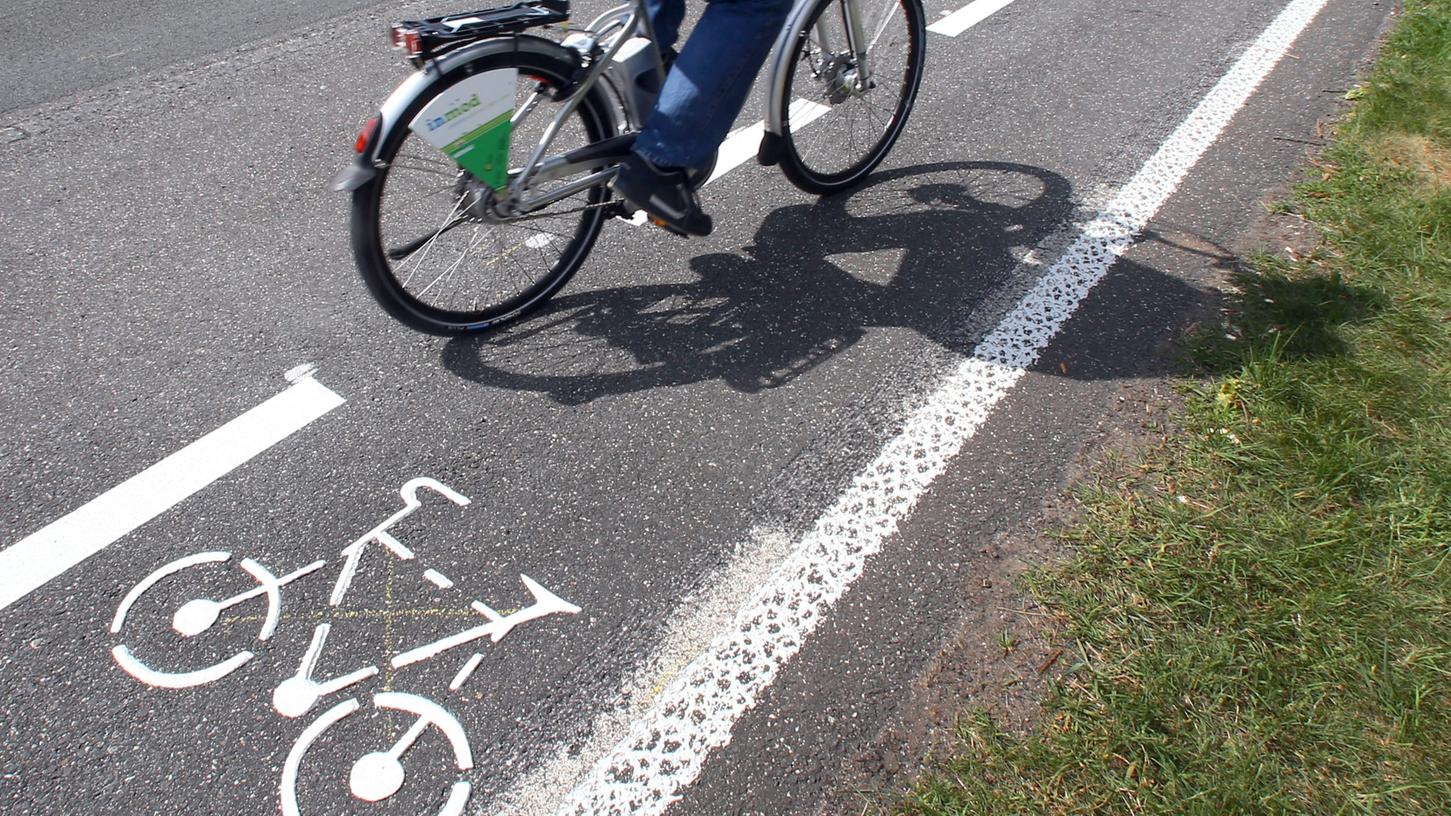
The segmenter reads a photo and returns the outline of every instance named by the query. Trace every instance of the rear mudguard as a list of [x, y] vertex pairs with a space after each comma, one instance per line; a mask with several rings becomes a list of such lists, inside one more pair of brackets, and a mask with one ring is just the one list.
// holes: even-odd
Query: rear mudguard
[[449, 84], [474, 73], [473, 65], [482, 58], [507, 53], [531, 52], [564, 60], [575, 67], [577, 77], [580, 60], [579, 53], [547, 39], [530, 35], [493, 38], [456, 49], [430, 62], [409, 77], [390, 94], [378, 113], [379, 123], [363, 151], [355, 155], [354, 161], [330, 180], [329, 189], [339, 192], [352, 192], [371, 182], [383, 166], [378, 157], [382, 148], [399, 130], [408, 128], [420, 107], [420, 102], [436, 85]]

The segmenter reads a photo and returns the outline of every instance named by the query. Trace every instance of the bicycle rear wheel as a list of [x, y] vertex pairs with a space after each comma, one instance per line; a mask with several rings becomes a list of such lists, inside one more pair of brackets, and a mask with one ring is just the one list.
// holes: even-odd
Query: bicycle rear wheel
[[870, 81], [858, 83], [859, 67], [848, 43], [845, 0], [820, 0], [810, 15], [787, 66], [787, 76], [778, 114], [783, 125], [782, 169], [790, 181], [804, 191], [819, 194], [839, 193], [859, 183], [883, 160], [900, 135], [913, 106], [922, 76], [926, 36], [921, 0], [859, 0]]
[[[586, 258], [602, 226], [609, 195], [606, 185], [595, 185], [518, 219], [500, 219], [487, 206], [493, 191], [408, 127], [399, 127], [379, 149], [379, 176], [354, 192], [351, 228], [354, 257], [370, 293], [391, 315], [419, 331], [448, 335], [480, 332], [503, 325], [540, 306], [564, 285]], [[568, 85], [575, 69], [570, 61], [540, 46], [487, 54], [462, 67], [411, 104], [403, 119], [409, 121], [455, 83], [483, 71], [517, 71], [515, 113], [533, 106], [515, 126], [510, 141], [509, 167], [522, 168], [561, 103], [554, 92]], [[613, 117], [597, 89], [593, 89], [562, 125], [548, 153], [555, 155], [613, 136]]]

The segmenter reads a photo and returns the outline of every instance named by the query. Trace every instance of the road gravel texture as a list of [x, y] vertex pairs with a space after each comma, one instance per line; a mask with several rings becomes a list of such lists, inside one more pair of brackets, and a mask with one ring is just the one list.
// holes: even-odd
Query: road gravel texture
[[[347, 200], [322, 189], [372, 108], [407, 74], [383, 41], [387, 20], [440, 11], [435, 6], [346, 3], [237, 4], [214, 10], [155, 1], [114, 9], [22, 4], [0, 29], [7, 81], [0, 103], [0, 317], [0, 549], [17, 543], [290, 387], [283, 375], [303, 364], [344, 402], [0, 612], [0, 809], [8, 813], [275, 813], [293, 789], [299, 813], [441, 813], [467, 782], [465, 813], [551, 813], [711, 641], [951, 369], [961, 363], [1282, 11], [1288, 1], [1016, 0], [956, 38], [931, 33], [923, 92], [899, 146], [861, 190], [829, 200], [799, 194], [775, 170], [746, 163], [705, 190], [717, 233], [691, 242], [612, 221], [586, 267], [541, 314], [486, 338], [444, 340], [414, 334], [385, 317], [357, 281], [346, 242]], [[1072, 461], [1112, 424], [1123, 387], [1166, 375], [1166, 342], [1213, 306], [1217, 283], [1266, 192], [1292, 173], [1392, 17], [1392, 3], [1330, 0], [1119, 260], [733, 726], [665, 813], [802, 813], [851, 811], [852, 758], [875, 749], [944, 643], [974, 643], [962, 626], [995, 627], [984, 582], [1005, 581], [1000, 543], [1061, 489]], [[266, 583], [243, 569], [244, 558], [280, 577], [321, 560], [324, 566], [277, 588], [278, 615], [269, 638], [266, 595], [240, 597], [200, 637], [182, 638], [172, 626], [186, 601], [232, 599]], [[540, 607], [524, 577], [573, 606], [410, 665], [393, 665], [397, 654]], [[227, 676], [186, 688], [159, 688], [121, 670], [115, 649], [169, 674], [253, 655]], [[274, 689], [301, 670], [319, 684], [376, 668], [292, 719], [274, 709]], [[377, 527], [406, 506], [399, 489], [424, 476], [471, 500], [463, 506], [425, 486], [416, 510], [378, 536]], [[381, 780], [401, 766], [407, 776], [396, 794], [372, 804], [352, 796], [350, 773]], [[163, 566], [197, 553], [228, 554], [162, 577], [115, 620], [131, 589]], [[354, 578], [335, 606], [350, 544], [363, 540]], [[962, 4], [927, 0], [929, 22]], [[758, 88], [737, 124], [762, 117]], [[1008, 554], [1015, 565], [1047, 556], [1029, 549]], [[607, 6], [579, 2], [579, 20]]]

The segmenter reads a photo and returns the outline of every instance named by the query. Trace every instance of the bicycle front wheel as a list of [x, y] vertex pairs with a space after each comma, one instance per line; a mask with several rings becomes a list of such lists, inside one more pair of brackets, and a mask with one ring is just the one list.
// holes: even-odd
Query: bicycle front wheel
[[[537, 211], [515, 218], [501, 218], [489, 204], [495, 192], [409, 128], [401, 127], [381, 147], [379, 176], [354, 192], [351, 232], [355, 259], [370, 293], [391, 315], [417, 330], [444, 335], [474, 333], [500, 326], [540, 306], [562, 287], [586, 258], [602, 226], [610, 193], [603, 184], [586, 187]], [[574, 64], [540, 47], [492, 53], [466, 65], [415, 102], [404, 115], [407, 122], [455, 83], [480, 72], [512, 71], [516, 85], [515, 118], [509, 149], [509, 167], [522, 168], [561, 103], [560, 91], [571, 83]], [[614, 133], [613, 118], [598, 90], [593, 88], [563, 123], [549, 150], [553, 156], [606, 138]], [[566, 178], [552, 183], [563, 186], [574, 179]]]
[[839, 193], [859, 183], [883, 160], [900, 135], [913, 106], [922, 76], [926, 36], [924, 14], [920, 0], [855, 0], [860, 13], [866, 65], [860, 64], [850, 45], [847, 0], [819, 0], [800, 36], [794, 44], [778, 115], [783, 125], [782, 169], [790, 181], [804, 191], [819, 194]]

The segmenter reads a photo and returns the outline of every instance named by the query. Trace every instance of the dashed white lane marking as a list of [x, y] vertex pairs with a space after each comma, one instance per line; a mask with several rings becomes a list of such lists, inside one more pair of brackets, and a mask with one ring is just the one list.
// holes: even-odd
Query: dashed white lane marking
[[951, 37], [955, 37], [982, 22], [995, 13], [1016, 1], [1014, 0], [975, 0], [966, 6], [951, 14], [927, 26], [928, 31]]
[[213, 482], [343, 403], [344, 399], [304, 373], [289, 388], [6, 549], [0, 552], [0, 609], [4, 609]]
[[1098, 282], [1134, 240], [1328, 0], [1297, 0], [1291, 2], [1099, 215], [1082, 227], [1075, 241], [975, 350], [907, 417], [902, 430], [878, 454], [738, 610], [732, 626], [718, 635], [663, 691], [557, 809], [559, 814], [660, 814], [697, 778], [709, 753], [728, 742], [735, 721], [753, 705], [834, 604], [861, 574], [866, 559], [877, 552], [927, 489], [1017, 383]]
[[[711, 183], [742, 164], [756, 156], [765, 131], [765, 123], [761, 121], [731, 132], [719, 149], [716, 167], [706, 183]], [[792, 102], [789, 112], [789, 121], [794, 129], [803, 128], [830, 111], [831, 107], [803, 99], [797, 99]]]
[[[716, 165], [705, 184], [711, 184], [729, 172], [756, 156], [765, 131], [765, 121], [758, 122], [732, 131], [723, 142], [718, 152]], [[802, 129], [830, 111], [830, 106], [818, 104], [804, 99], [795, 99], [789, 110], [789, 120], [794, 128]], [[648, 221], [644, 211], [637, 211], [632, 218], [623, 220], [633, 226], [644, 226]]]

